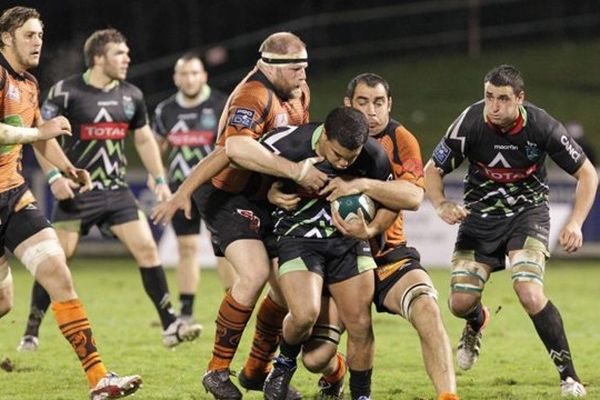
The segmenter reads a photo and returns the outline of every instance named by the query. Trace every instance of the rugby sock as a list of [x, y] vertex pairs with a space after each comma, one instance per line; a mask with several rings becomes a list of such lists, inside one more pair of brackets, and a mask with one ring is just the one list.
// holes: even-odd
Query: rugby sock
[[211, 371], [224, 369], [229, 367], [237, 349], [244, 329], [250, 317], [254, 307], [245, 306], [237, 302], [228, 290], [220, 306], [216, 322], [215, 340], [213, 350], [213, 354], [207, 369]]
[[558, 310], [549, 300], [546, 305], [541, 311], [534, 315], [530, 316], [537, 332], [544, 344], [550, 356], [559, 372], [561, 380], [565, 380], [568, 376], [579, 381], [572, 361], [569, 347], [564, 328], [562, 319]]
[[75, 299], [64, 302], [58, 302], [52, 303], [52, 309], [60, 329], [63, 335], [69, 342], [75, 351], [79, 359], [86, 374], [91, 389], [106, 375], [107, 371], [100, 358], [86, 313], [79, 299]]
[[339, 383], [344, 376], [347, 370], [346, 365], [345, 359], [341, 353], [337, 352], [336, 357], [338, 361], [338, 365], [336, 369], [332, 374], [328, 375], [323, 375], [323, 379], [328, 382], [332, 384]]
[[252, 380], [259, 377], [263, 377], [267, 375], [270, 369], [270, 363], [279, 345], [281, 337], [283, 319], [287, 313], [287, 309], [277, 304], [268, 296], [266, 296], [260, 306], [258, 311], [255, 332], [251, 350], [248, 358], [244, 366], [244, 375]]
[[29, 335], [37, 337], [39, 336], [39, 328], [46, 311], [50, 305], [51, 301], [49, 296], [45, 289], [35, 280], [32, 288], [31, 299], [31, 307], [25, 332], [25, 335]]
[[438, 395], [437, 400], [460, 400], [460, 399], [456, 394], [452, 393], [444, 392], [446, 393], [440, 393], [442, 394]]
[[478, 332], [484, 324], [485, 320], [485, 316], [482, 304], [478, 303], [476, 307], [468, 314], [464, 317], [467, 321], [471, 328], [476, 332]]
[[301, 351], [302, 347], [302, 343], [296, 344], [288, 344], [283, 337], [279, 346], [280, 348], [280, 353], [279, 357], [285, 361], [285, 364], [291, 367], [295, 366], [297, 362], [297, 358]]
[[361, 371], [350, 369], [350, 378], [349, 383], [351, 394], [351, 398], [355, 400], [362, 396], [370, 397], [371, 391], [371, 381], [372, 369], [365, 370]]
[[195, 296], [194, 294], [185, 294], [181, 293], [179, 297], [181, 305], [181, 315], [188, 316], [192, 317], [193, 313], [193, 308]]
[[163, 330], [167, 329], [171, 323], [175, 321], [176, 317], [171, 304], [169, 296], [169, 292], [165, 274], [162, 266], [154, 266], [156, 267], [144, 268], [140, 267], [140, 271], [142, 278], [144, 288], [158, 312], [162, 324]]

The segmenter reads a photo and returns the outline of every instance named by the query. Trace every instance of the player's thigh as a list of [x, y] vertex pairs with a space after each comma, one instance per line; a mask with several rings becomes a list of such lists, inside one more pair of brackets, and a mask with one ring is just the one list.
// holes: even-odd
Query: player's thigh
[[395, 314], [403, 316], [405, 318], [409, 319], [413, 307], [420, 299], [429, 298], [437, 299], [437, 293], [429, 276], [423, 269], [416, 268], [408, 271], [396, 280], [387, 293], [383, 301], [383, 304], [385, 308]]
[[341, 319], [349, 331], [353, 329], [365, 329], [371, 325], [371, 304], [373, 299], [374, 289], [374, 278], [372, 269], [358, 275], [340, 282], [328, 285], [328, 288], [337, 306], [339, 313]]
[[67, 259], [71, 258], [75, 252], [79, 242], [80, 238], [80, 231], [73, 231], [61, 229], [56, 228], [56, 234], [60, 243], [60, 244], [64, 251]]
[[280, 276], [279, 280], [281, 289], [286, 301], [289, 310], [293, 317], [301, 320], [306, 323], [310, 323], [311, 327], [317, 321], [321, 308], [321, 295], [323, 287], [323, 279], [320, 275], [304, 270], [298, 271], [291, 271]]
[[75, 294], [71, 275], [66, 263], [66, 258], [55, 232], [52, 228], [45, 228], [26, 239], [15, 248], [13, 252], [17, 258], [21, 261], [35, 278], [46, 290], [53, 301], [65, 301], [74, 298]]
[[13, 281], [10, 267], [8, 261], [3, 254], [0, 258], [0, 317], [6, 314], [12, 309], [13, 305]]
[[264, 285], [268, 279], [271, 262], [264, 245], [261, 240], [253, 239], [240, 239], [230, 243], [225, 250], [225, 256], [235, 270], [241, 282], [257, 282], [261, 285]]
[[180, 257], [186, 258], [195, 256], [198, 248], [198, 244], [199, 236], [198, 234], [188, 234], [184, 235], [177, 235], [176, 237], [177, 245], [179, 252]]
[[140, 218], [140, 219], [110, 226], [111, 231], [128, 249], [132, 254], [138, 263], [142, 266], [154, 266], [160, 264], [157, 248], [148, 223], [146, 218]]

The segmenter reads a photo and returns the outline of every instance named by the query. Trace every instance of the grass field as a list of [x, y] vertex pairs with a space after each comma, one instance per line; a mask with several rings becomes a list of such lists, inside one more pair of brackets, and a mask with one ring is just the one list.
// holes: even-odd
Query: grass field
[[[108, 367], [120, 373], [140, 373], [144, 379], [144, 386], [135, 398], [140, 400], [161, 399], [210, 399], [199, 384], [211, 351], [216, 311], [222, 296], [222, 290], [214, 270], [204, 270], [196, 308], [197, 318], [204, 324], [205, 332], [197, 342], [181, 344], [174, 352], [164, 349], [160, 341], [160, 330], [149, 326], [157, 317], [142, 288], [140, 276], [133, 261], [109, 259], [104, 261], [76, 259], [71, 263], [77, 289], [87, 308], [103, 358]], [[458, 388], [462, 399], [559, 399], [558, 375], [512, 291], [508, 274], [503, 272], [492, 275], [485, 294], [485, 302], [492, 311], [492, 320], [485, 334], [481, 359], [474, 369], [466, 373], [458, 372]], [[23, 331], [27, 313], [31, 278], [21, 265], [13, 265], [16, 291], [14, 310], [0, 321], [0, 359], [8, 357], [16, 363], [16, 370], [10, 373], [0, 370], [0, 400], [60, 400], [83, 399], [87, 396], [85, 378], [72, 351], [60, 334], [50, 314], [41, 330], [41, 348], [34, 354], [17, 353], [15, 348]], [[587, 385], [590, 399], [600, 399], [600, 319], [596, 308], [600, 284], [600, 262], [569, 262], [551, 261], [547, 268], [546, 285], [548, 295], [562, 312], [579, 375]], [[434, 399], [433, 389], [423, 369], [418, 342], [413, 328], [399, 317], [376, 314], [375, 327], [377, 349], [373, 382], [373, 398], [379, 400]], [[440, 302], [452, 343], [456, 343], [462, 328], [462, 322], [448, 314], [446, 305], [448, 272], [434, 269], [431, 274], [440, 293]], [[300, 369], [293, 382], [309, 399], [314, 395], [317, 377]], [[251, 333], [250, 328], [244, 338], [232, 368], [240, 369], [249, 348]], [[167, 271], [172, 292], [177, 293], [173, 271]], [[261, 393], [252, 392], [245, 399], [262, 399]]]

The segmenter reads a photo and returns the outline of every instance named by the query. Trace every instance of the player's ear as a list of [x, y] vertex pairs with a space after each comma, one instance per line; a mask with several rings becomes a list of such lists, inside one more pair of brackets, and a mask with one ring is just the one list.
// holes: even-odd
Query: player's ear
[[392, 108], [392, 98], [390, 95], [388, 98], [388, 113], [390, 113]]
[[10, 32], [2, 32], [1, 37], [2, 42], [4, 46], [8, 46], [10, 44], [11, 40], [11, 36], [12, 36]]
[[346, 97], [344, 97], [344, 106], [349, 107], [351, 107], [352, 106], [350, 98]]

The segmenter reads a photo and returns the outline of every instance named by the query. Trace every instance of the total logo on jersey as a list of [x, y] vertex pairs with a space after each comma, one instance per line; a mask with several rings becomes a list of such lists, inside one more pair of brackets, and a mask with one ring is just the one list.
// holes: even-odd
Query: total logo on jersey
[[[129, 124], [126, 122], [115, 123], [112, 117], [105, 107], [101, 107], [92, 124], [82, 124], [80, 127], [80, 138], [82, 141], [101, 140], [119, 140], [124, 139], [127, 133]], [[99, 122], [103, 120], [107, 122]]]
[[176, 147], [188, 146], [191, 147], [210, 145], [214, 142], [214, 132], [209, 130], [190, 130], [186, 122], [181, 118], [173, 127], [167, 138], [171, 146]]

